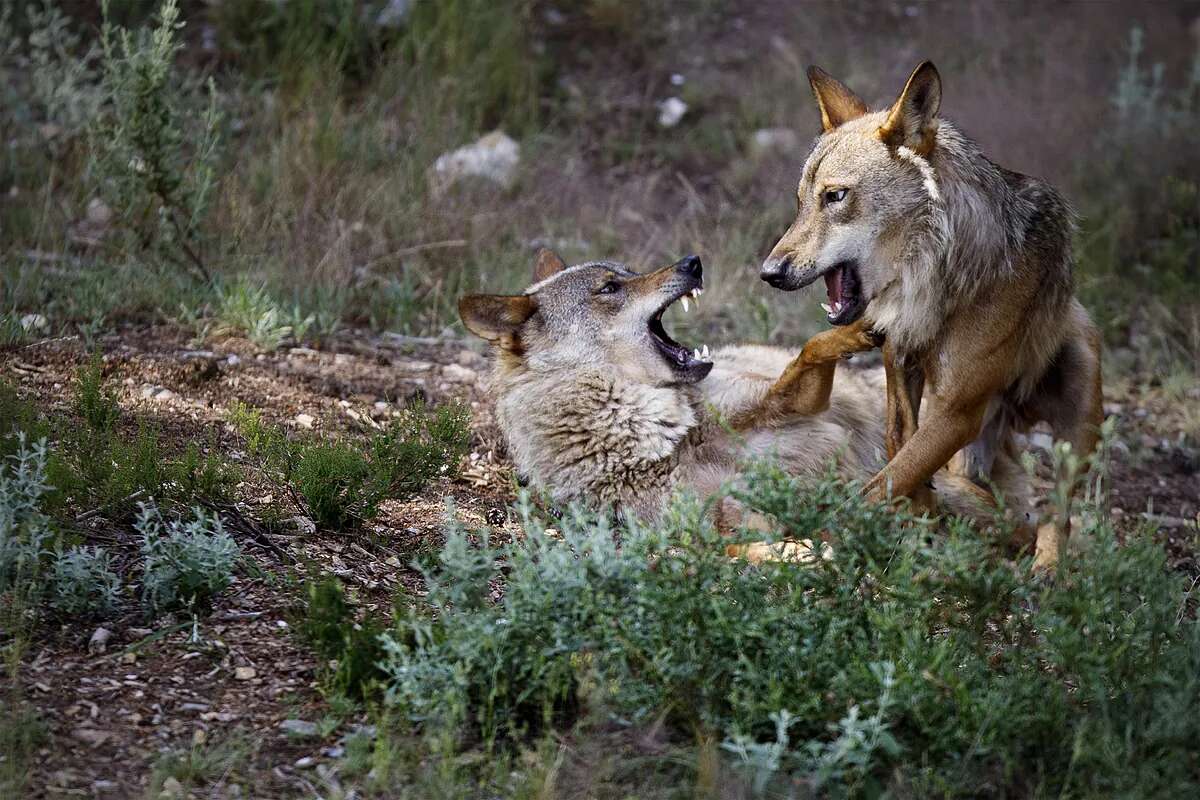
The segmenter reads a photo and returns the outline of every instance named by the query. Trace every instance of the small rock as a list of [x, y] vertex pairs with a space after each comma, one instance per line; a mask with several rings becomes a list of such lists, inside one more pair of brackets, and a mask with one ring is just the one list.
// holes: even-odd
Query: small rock
[[306, 413], [300, 413], [294, 419], [295, 423], [301, 427], [308, 429], [312, 428], [316, 418]]
[[451, 363], [443, 367], [443, 376], [449, 380], [460, 383], [473, 383], [477, 380], [478, 376], [475, 370], [455, 363]]
[[154, 399], [159, 402], [166, 402], [175, 398], [175, 393], [168, 389], [163, 388], [154, 395]]
[[664, 128], [672, 128], [679, 124], [689, 107], [682, 99], [672, 96], [658, 103], [659, 112], [658, 119], [658, 124]]
[[27, 333], [44, 330], [48, 327], [48, 320], [44, 315], [36, 313], [24, 314], [20, 319], [20, 324], [23, 330]]
[[685, 84], [686, 78], [683, 74], [679, 73], [672, 73], [670, 77], [670, 83], [674, 86], [681, 86]]
[[91, 728], [76, 728], [71, 733], [72, 738], [94, 747], [98, 747], [110, 738], [111, 734], [108, 732], [98, 730]]
[[100, 198], [93, 198], [88, 204], [86, 211], [86, 219], [88, 223], [100, 227], [105, 226], [110, 223], [113, 217], [113, 213], [110, 207]]
[[1105, 415], [1119, 415], [1123, 413], [1124, 407], [1122, 404], [1114, 402], [1103, 403], [1103, 411]]
[[299, 759], [294, 762], [294, 767], [301, 769], [308, 769], [315, 765], [316, 759], [310, 756], [306, 756]]
[[245, 666], [240, 666], [235, 668], [235, 671], [234, 675], [235, 679], [244, 681], [253, 679], [257, 675], [256, 671], [253, 667]]
[[105, 652], [108, 642], [113, 634], [109, 629], [102, 627], [98, 627], [89, 639], [88, 648], [89, 652], [97, 654]]
[[159, 797], [165, 800], [176, 800], [184, 796], [185, 790], [181, 783], [173, 776], [169, 776], [163, 781], [161, 791]]
[[791, 152], [796, 150], [799, 144], [799, 138], [793, 130], [786, 128], [765, 128], [754, 131], [751, 138], [748, 150], [751, 157], [759, 159], [769, 154], [779, 152]]
[[179, 707], [179, 711], [192, 712], [203, 712], [207, 711], [209, 707], [207, 704], [201, 703], [187, 702], [189, 703], [182, 703]]
[[400, 28], [405, 22], [412, 7], [412, 0], [389, 0], [386, 6], [382, 8], [376, 18], [376, 25], [386, 28]]
[[279, 723], [279, 728], [289, 735], [304, 737], [312, 737], [318, 735], [319, 731], [318, 727], [315, 723], [304, 720], [296, 719], [288, 719]]
[[304, 516], [296, 516], [285, 520], [285, 523], [288, 527], [300, 533], [310, 535], [316, 532], [317, 527], [314, 521]]
[[108, 780], [95, 780], [92, 784], [93, 792], [100, 793], [116, 791], [119, 787], [119, 786], [116, 782]]
[[441, 193], [463, 178], [468, 177], [482, 178], [507, 189], [515, 183], [520, 157], [519, 144], [502, 131], [497, 130], [485, 135], [474, 143], [440, 155], [432, 165], [428, 178], [435, 193]]
[[340, 746], [333, 746], [331, 747], [325, 748], [324, 753], [328, 758], [338, 759], [343, 757], [345, 753], [344, 747]]
[[152, 633], [152, 629], [139, 627], [131, 627], [126, 629], [126, 638], [132, 640], [136, 640], [144, 638]]
[[148, 385], [143, 386], [141, 390], [141, 396], [145, 399], [153, 399], [159, 392], [163, 390], [163, 387], [155, 385]]
[[240, 358], [235, 352], [234, 354], [230, 354], [226, 357], [226, 361], [227, 365], [232, 366], [236, 366], [242, 362]]

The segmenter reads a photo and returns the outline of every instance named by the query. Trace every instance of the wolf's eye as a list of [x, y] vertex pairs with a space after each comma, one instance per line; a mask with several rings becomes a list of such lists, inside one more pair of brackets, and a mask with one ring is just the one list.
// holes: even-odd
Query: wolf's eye
[[844, 188], [840, 189], [828, 190], [824, 192], [823, 197], [824, 203], [828, 205], [841, 202], [846, 197], [848, 190]]
[[621, 288], [620, 284], [614, 281], [609, 281], [604, 284], [597, 290], [597, 294], [612, 294], [617, 292]]

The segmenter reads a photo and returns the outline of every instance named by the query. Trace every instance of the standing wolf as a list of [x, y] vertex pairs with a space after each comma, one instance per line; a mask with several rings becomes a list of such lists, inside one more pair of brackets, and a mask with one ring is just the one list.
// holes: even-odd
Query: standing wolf
[[[995, 166], [949, 122], [938, 117], [942, 81], [932, 63], [924, 62], [912, 74], [896, 102], [887, 110], [872, 113], [851, 90], [815, 66], [808, 73], [824, 128], [806, 162], [799, 182], [797, 218], [762, 265], [761, 278], [776, 288], [793, 291], [823, 277], [828, 291], [828, 322], [843, 326], [864, 319], [885, 338], [884, 357], [887, 380], [887, 465], [866, 487], [875, 496], [910, 496], [927, 503], [929, 478], [961, 450], [956, 468], [980, 483], [990, 478], [997, 455], [1009, 449], [1012, 426], [1044, 420], [1081, 455], [1094, 450], [1102, 415], [1099, 337], [1085, 310], [1073, 297], [1070, 210], [1057, 192], [1045, 182]], [[1067, 520], [1038, 528], [1036, 565], [1053, 567], [1066, 540]]]
[[[808, 341], [797, 358], [778, 348], [747, 346], [699, 350], [680, 345], [666, 332], [661, 317], [676, 302], [684, 307], [702, 291], [702, 265], [696, 256], [642, 275], [614, 262], [594, 262], [568, 267], [550, 251], [542, 251], [535, 268], [534, 284], [519, 295], [470, 295], [459, 300], [460, 315], [468, 330], [492, 343], [497, 356], [491, 383], [498, 423], [519, 473], [557, 501], [614, 507], [644, 518], [657, 517], [673, 490], [683, 488], [707, 498], [737, 476], [742, 461], [774, 453], [783, 469], [796, 476], [818, 477], [835, 461], [844, 476], [865, 481], [884, 464], [883, 377], [879, 370], [836, 369], [842, 356], [878, 346], [863, 323], [826, 330]], [[969, 481], [942, 471], [936, 481], [952, 510], [991, 521], [990, 508], [982, 508]], [[997, 472], [1004, 491], [1023, 496], [1025, 475], [1007, 458]], [[719, 515], [736, 524], [723, 502]]]

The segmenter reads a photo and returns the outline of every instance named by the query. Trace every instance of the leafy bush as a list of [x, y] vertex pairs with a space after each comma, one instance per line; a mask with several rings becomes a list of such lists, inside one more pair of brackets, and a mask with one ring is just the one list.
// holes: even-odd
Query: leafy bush
[[[1183, 796], [1196, 792], [1200, 776], [1191, 745], [1200, 734], [1200, 719], [1188, 712], [1200, 696], [1200, 627], [1184, 613], [1182, 582], [1166, 571], [1164, 552], [1143, 535], [1120, 547], [1108, 520], [1093, 514], [1082, 532], [1088, 549], [1063, 563], [1054, 582], [1031, 579], [1028, 560], [1011, 564], [998, 546], [959, 520], [938, 535], [922, 522], [866, 503], [856, 487], [831, 477], [804, 491], [774, 466], [753, 467], [742, 501], [774, 518], [790, 535], [828, 539], [829, 560], [751, 565], [724, 557], [725, 544], [696, 503], [676, 504], [658, 526], [629, 525], [616, 532], [606, 520], [582, 513], [565, 516], [553, 537], [522, 508], [527, 537], [502, 547], [452, 530], [437, 569], [427, 572], [428, 605], [385, 638], [389, 703], [429, 735], [492, 746], [595, 714], [645, 727], [660, 719], [685, 737], [722, 740], [738, 768], [765, 789], [829, 794], [930, 796], [1095, 795]], [[489, 585], [505, 586], [501, 600], [489, 601]]]
[[108, 615], [118, 606], [121, 585], [120, 578], [111, 570], [109, 554], [100, 548], [77, 547], [56, 555], [48, 579], [49, 604], [61, 614], [82, 617]]
[[115, 393], [106, 388], [103, 373], [103, 363], [99, 356], [94, 356], [88, 364], [77, 371], [75, 390], [75, 410], [87, 423], [92, 433], [99, 435], [108, 435], [114, 430], [119, 416], [119, 407]]
[[234, 567], [240, 554], [238, 546], [226, 532], [218, 515], [209, 515], [199, 508], [194, 509], [192, 520], [165, 520], [152, 503], [142, 503], [135, 527], [142, 540], [141, 552], [144, 559], [142, 586], [142, 601], [148, 612], [153, 613], [181, 608], [193, 611], [209, 606], [213, 597], [227, 587], [232, 580]]
[[435, 477], [454, 467], [466, 450], [469, 440], [469, 415], [461, 405], [449, 404], [430, 411], [415, 405], [390, 422], [386, 428], [372, 435], [366, 447], [349, 440], [306, 441], [287, 438], [281, 430], [266, 423], [258, 412], [237, 403], [231, 410], [229, 420], [244, 438], [249, 452], [262, 460], [280, 481], [291, 484], [303, 499], [307, 512], [319, 526], [335, 529], [349, 528], [375, 516], [383, 499], [403, 497], [418, 491]]

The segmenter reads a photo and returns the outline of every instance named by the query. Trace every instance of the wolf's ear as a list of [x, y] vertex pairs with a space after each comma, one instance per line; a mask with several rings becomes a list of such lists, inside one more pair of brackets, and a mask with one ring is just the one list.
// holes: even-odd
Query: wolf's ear
[[458, 304], [460, 316], [467, 329], [479, 337], [492, 342], [496, 342], [516, 333], [537, 309], [534, 297], [527, 295], [506, 296], [502, 295], [469, 295], [460, 299]]
[[868, 111], [868, 107], [854, 92], [820, 68], [814, 65], [808, 68], [807, 75], [821, 114], [823, 132], [828, 132], [849, 121], [865, 115]]
[[931, 61], [925, 61], [916, 68], [909, 78], [900, 96], [891, 109], [885, 122], [879, 131], [879, 138], [893, 150], [905, 145], [919, 155], [926, 156], [931, 152], [935, 143], [937, 126], [936, 116], [940, 107], [941, 95], [941, 82], [939, 74]]
[[566, 264], [558, 254], [547, 248], [540, 248], [536, 257], [533, 279], [535, 283], [543, 281], [566, 268]]

